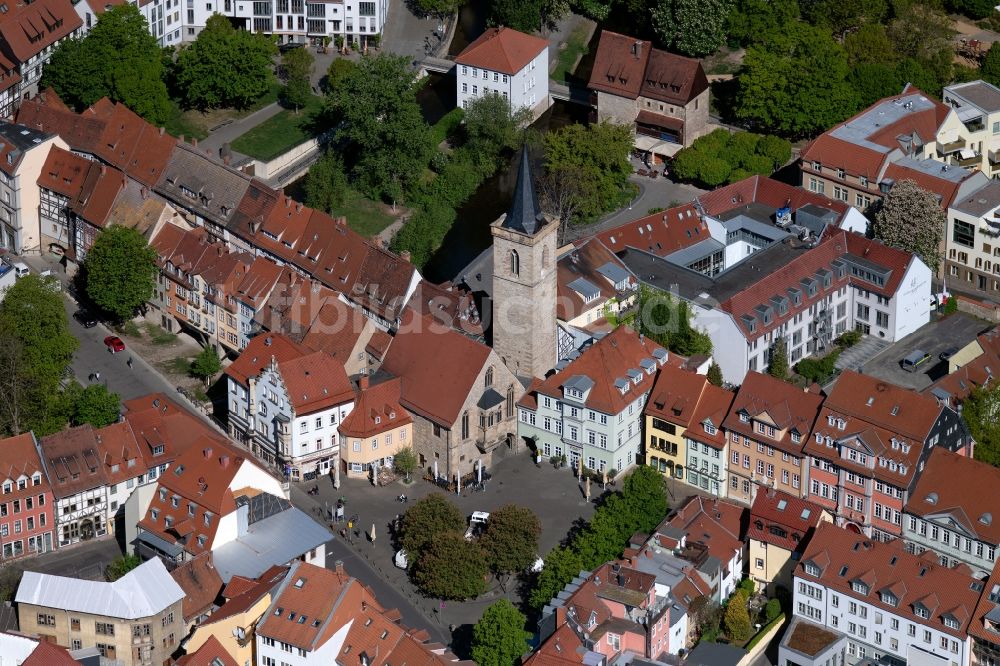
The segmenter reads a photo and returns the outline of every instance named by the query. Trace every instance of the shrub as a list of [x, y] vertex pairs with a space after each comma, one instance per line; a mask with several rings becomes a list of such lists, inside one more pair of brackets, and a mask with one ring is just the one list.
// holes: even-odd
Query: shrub
[[744, 592], [741, 588], [732, 595], [726, 608], [723, 622], [727, 636], [734, 642], [743, 642], [750, 638], [751, 630], [751, 624], [747, 606], [747, 599]]
[[944, 305], [943, 311], [945, 315], [952, 314], [958, 310], [958, 304], [957, 299], [953, 296], [949, 296]]
[[764, 609], [765, 621], [768, 623], [772, 621], [782, 613], [780, 601], [775, 598], [769, 600], [766, 604]]

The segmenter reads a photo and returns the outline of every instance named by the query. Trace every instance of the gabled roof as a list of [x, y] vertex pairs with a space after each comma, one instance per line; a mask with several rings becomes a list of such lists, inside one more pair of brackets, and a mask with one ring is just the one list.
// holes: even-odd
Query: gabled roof
[[851, 207], [845, 202], [834, 200], [800, 187], [796, 187], [764, 176], [755, 175], [699, 195], [696, 199], [706, 214], [716, 217], [723, 215], [730, 215], [739, 209], [746, 208], [755, 203], [775, 209], [788, 206], [794, 211], [810, 204], [835, 212], [838, 217], [843, 217]]
[[408, 309], [383, 361], [382, 370], [401, 379], [401, 402], [407, 409], [448, 428], [457, 422], [461, 408], [472, 389], [477, 377], [493, 351], [489, 347], [439, 323], [430, 316], [419, 316]]
[[350, 355], [360, 342], [367, 343], [374, 331], [374, 325], [359, 310], [344, 303], [338, 298], [327, 299], [320, 308], [301, 341], [303, 345], [317, 351], [321, 351], [336, 359], [343, 365], [352, 359]]
[[203, 216], [224, 227], [231, 220], [250, 185], [251, 177], [211, 158], [204, 153], [185, 143], [174, 143], [173, 150], [154, 189], [168, 199]]
[[132, 620], [154, 616], [184, 598], [184, 592], [167, 571], [160, 558], [152, 558], [113, 582], [91, 581], [26, 571], [18, 587], [16, 601], [20, 603], [127, 620]]
[[25, 154], [37, 146], [53, 138], [53, 134], [41, 131], [29, 126], [0, 121], [0, 170], [9, 175], [14, 175], [20, 165]]
[[47, 470], [54, 496], [58, 499], [71, 496], [82, 491], [103, 487], [107, 484], [104, 467], [101, 463], [93, 427], [88, 424], [61, 431], [43, 438], [39, 444], [42, 458]]
[[[808, 542], [813, 530], [822, 522], [825, 511], [823, 507], [785, 492], [773, 489], [761, 490], [756, 496], [750, 511], [748, 538], [783, 548], [790, 551], [801, 551]], [[784, 529], [784, 536], [771, 530], [770, 526], [778, 526]]]
[[687, 543], [699, 543], [706, 547], [710, 556], [716, 557], [725, 568], [732, 559], [735, 553], [743, 548], [743, 534], [746, 530], [746, 522], [749, 511], [746, 507], [721, 499], [709, 499], [699, 496], [695, 496], [666, 518], [658, 529], [659, 532], [666, 526], [679, 530], [685, 534]]
[[[675, 363], [683, 361], [671, 355], [657, 343], [637, 333], [627, 326], [620, 326], [587, 348], [564, 368], [548, 377], [535, 389], [535, 393], [552, 397], [562, 400], [564, 387], [568, 381], [582, 375], [594, 383], [585, 399], [585, 406], [589, 409], [612, 415], [617, 414], [625, 409], [651, 388], [654, 381], [654, 373], [644, 369], [654, 370], [670, 361]], [[623, 394], [622, 387], [628, 388]]]
[[71, 199], [78, 197], [82, 190], [88, 173], [93, 163], [85, 158], [56, 146], [52, 146], [39, 175], [37, 183], [41, 187], [55, 192]]
[[548, 41], [507, 27], [488, 28], [483, 34], [465, 48], [455, 59], [456, 63], [500, 72], [513, 76], [519, 72], [544, 50], [548, 48]]
[[310, 353], [308, 349], [281, 334], [268, 333], [252, 337], [247, 346], [237, 358], [226, 368], [225, 373], [243, 385], [247, 385], [248, 379], [252, 377], [257, 377], [271, 364], [272, 358], [277, 362], [288, 361]]
[[[145, 186], [152, 187], [158, 182], [168, 163], [177, 141], [163, 130], [152, 125], [120, 103], [112, 103], [105, 97], [83, 112], [83, 115], [95, 117], [104, 121], [100, 139], [91, 149], [101, 160], [117, 168]], [[86, 149], [86, 147], [71, 145], [75, 149]]]
[[[824, 522], [816, 530], [794, 572], [796, 578], [822, 585], [847, 597], [860, 599], [876, 608], [902, 617], [915, 624], [929, 627], [962, 640], [973, 630], [970, 620], [983, 592], [983, 583], [959, 568], [952, 569], [939, 565], [935, 554], [928, 550], [929, 558], [908, 553], [901, 538], [887, 543], [871, 540], [867, 536]], [[881, 592], [891, 589], [899, 602], [894, 606], [882, 601]], [[862, 580], [870, 588], [867, 596], [853, 590], [852, 581]], [[923, 604], [931, 612], [928, 619], [916, 615], [915, 604]], [[948, 627], [943, 621], [946, 613], [958, 621], [958, 628]], [[813, 564], [821, 570], [818, 577], [806, 572], [806, 564]]]
[[640, 92], [641, 96], [652, 98], [683, 106], [708, 89], [708, 80], [699, 60], [688, 58], [658, 49], [652, 49], [646, 67]]
[[983, 491], [987, 488], [996, 488], [1000, 482], [1000, 469], [939, 447], [934, 447], [904, 507], [906, 513], [924, 517], [937, 516], [952, 518], [977, 539], [994, 544], [1000, 544], [1000, 501], [994, 493]]
[[706, 224], [701, 217], [694, 203], [687, 203], [628, 222], [608, 230], [599, 233], [595, 236], [611, 251], [619, 252], [627, 247], [632, 247], [648, 251], [659, 256], [664, 256], [712, 237]]
[[652, 45], [650, 41], [641, 40], [608, 30], [602, 30], [588, 87], [592, 89], [632, 99], [636, 99], [642, 86], [647, 64], [652, 50]]
[[[834, 416], [883, 428], [901, 439], [905, 439], [918, 450], [930, 438], [932, 429], [937, 421], [942, 409], [932, 397], [850, 370], [845, 370], [838, 378], [823, 405], [824, 411], [829, 411]], [[847, 430], [860, 429], [860, 425], [849, 425]]]
[[[49, 481], [36, 448], [34, 435], [31, 431], [19, 435], [0, 440], [0, 449], [4, 452], [0, 462], [0, 485], [7, 481], [12, 483], [12, 493], [14, 499], [19, 499], [24, 496], [33, 496], [50, 490]], [[28, 481], [26, 489], [18, 490], [17, 480], [23, 477], [27, 477]], [[31, 479], [35, 474], [39, 474], [39, 485], [35, 486], [31, 483]]]
[[65, 106], [52, 91], [23, 101], [17, 112], [17, 122], [40, 130], [58, 135], [74, 150], [95, 154], [107, 122], [91, 114], [76, 114]]
[[176, 662], [176, 666], [239, 666], [235, 659], [230, 655], [214, 635], [210, 635], [208, 639], [194, 652], [180, 657]]
[[202, 615], [212, 610], [213, 606], [223, 587], [223, 581], [213, 564], [211, 552], [204, 552], [185, 562], [170, 572], [171, 576], [184, 592], [182, 610], [185, 622], [192, 622]]
[[[712, 443], [725, 444], [725, 437], [721, 430], [722, 423], [735, 397], [733, 392], [713, 385], [703, 376], [679, 367], [666, 366], [660, 369], [650, 393], [644, 412], [648, 416], [653, 416], [687, 429], [685, 436]], [[716, 435], [710, 435], [701, 427], [707, 419], [717, 430]]]
[[[637, 286], [637, 277], [600, 241], [592, 237], [573, 247], [557, 260], [557, 318], [562, 321], [569, 321], [594, 308], [600, 307], [606, 302], [620, 293], [615, 284], [625, 283], [626, 290]], [[584, 298], [583, 294], [571, 285], [581, 278], [596, 288], [599, 297], [588, 300]]]
[[290, 404], [298, 416], [309, 414], [352, 400], [354, 393], [342, 364], [324, 352], [313, 352], [290, 359], [278, 362], [278, 370], [288, 394]]
[[359, 386], [353, 409], [340, 424], [338, 429], [344, 436], [363, 438], [369, 437], [411, 423], [413, 419], [409, 412], [402, 406], [400, 395], [400, 379], [392, 378], [370, 386], [367, 377], [362, 376], [359, 382]]
[[82, 20], [69, 0], [37, 0], [36, 2], [14, 5], [0, 23], [0, 35], [5, 43], [6, 49], [18, 62], [23, 63], [72, 33], [82, 26]]
[[[747, 373], [743, 383], [738, 390], [733, 404], [723, 425], [729, 431], [745, 434], [757, 440], [773, 443], [777, 448], [795, 455], [801, 455], [803, 445], [808, 438], [823, 402], [822, 395], [807, 392], [791, 384], [765, 374], [752, 371]], [[777, 431], [786, 431], [782, 440], [772, 439], [754, 433], [752, 423], [745, 423], [740, 420], [740, 412], [745, 412], [752, 419], [763, 418], [773, 423]], [[791, 433], [794, 429], [801, 438], [798, 444], [791, 441]]]

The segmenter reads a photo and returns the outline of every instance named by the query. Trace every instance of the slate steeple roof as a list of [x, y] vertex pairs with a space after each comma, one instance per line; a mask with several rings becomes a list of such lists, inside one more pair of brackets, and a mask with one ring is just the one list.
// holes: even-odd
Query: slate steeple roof
[[535, 234], [545, 223], [545, 218], [541, 212], [531, 175], [531, 169], [526, 145], [522, 150], [521, 162], [518, 173], [516, 187], [511, 206], [501, 226], [529, 235]]

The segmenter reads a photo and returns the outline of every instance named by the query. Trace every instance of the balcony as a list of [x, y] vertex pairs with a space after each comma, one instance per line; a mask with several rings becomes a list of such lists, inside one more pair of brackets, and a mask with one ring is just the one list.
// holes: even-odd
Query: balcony
[[976, 166], [981, 163], [982, 159], [980, 154], [975, 154], [965, 157], [960, 157], [954, 158], [957, 165], [964, 167]]
[[988, 150], [988, 159], [991, 165], [993, 165], [997, 168], [1000, 168], [1000, 151], [994, 150]]
[[938, 151], [939, 155], [944, 156], [958, 151], [966, 147], [966, 141], [960, 137], [959, 139], [953, 142], [940, 144], [938, 147]]

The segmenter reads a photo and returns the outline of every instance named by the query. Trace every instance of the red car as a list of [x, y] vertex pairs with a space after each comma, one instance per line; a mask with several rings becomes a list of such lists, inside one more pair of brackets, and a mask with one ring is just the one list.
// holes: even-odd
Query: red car
[[125, 343], [117, 336], [108, 336], [104, 340], [104, 344], [112, 354], [125, 351]]

